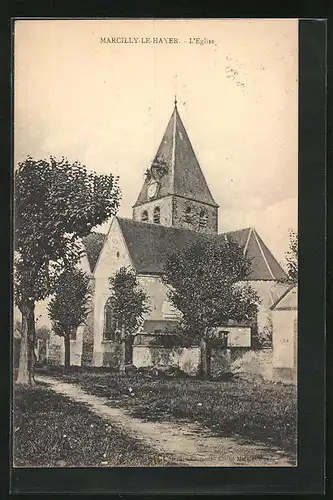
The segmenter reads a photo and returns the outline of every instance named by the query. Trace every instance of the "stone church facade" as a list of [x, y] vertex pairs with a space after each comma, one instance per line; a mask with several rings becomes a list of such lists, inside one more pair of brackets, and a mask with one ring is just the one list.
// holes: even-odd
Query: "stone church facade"
[[[166, 289], [161, 279], [164, 259], [168, 253], [181, 249], [190, 242], [195, 242], [198, 238], [231, 239], [240, 244], [253, 262], [249, 282], [259, 295], [261, 302], [258, 315], [258, 329], [262, 331], [270, 325], [270, 307], [285, 289], [285, 273], [254, 228], [247, 228], [227, 233], [218, 234], [218, 206], [213, 197], [204, 176], [175, 103], [174, 109], [152, 164], [146, 172], [144, 183], [133, 207], [132, 219], [114, 217], [101, 248], [97, 261], [92, 271], [92, 279], [94, 287], [92, 314], [83, 336], [82, 357], [87, 365], [116, 367], [119, 361], [119, 348], [112, 323], [112, 309], [109, 302], [109, 277], [122, 267], [131, 267], [136, 271], [141, 288], [145, 291], [150, 299], [150, 312], [146, 315], [141, 338], [146, 334], [162, 334], [168, 328], [176, 323], [179, 315], [168, 302]], [[251, 342], [245, 328], [243, 337], [239, 328], [238, 346], [251, 348]], [[89, 347], [90, 355], [85, 355], [85, 345]]]
[[[78, 331], [77, 338], [72, 340], [73, 363], [81, 365], [118, 367], [120, 346], [117, 340], [109, 296], [109, 278], [122, 267], [132, 267], [137, 274], [140, 285], [150, 299], [150, 311], [146, 316], [142, 331], [134, 344], [133, 359], [138, 364], [149, 364], [152, 360], [147, 339], [154, 334], [159, 336], [178, 321], [178, 313], [168, 301], [166, 288], [161, 279], [165, 257], [171, 252], [181, 250], [189, 243], [204, 238], [234, 240], [242, 247], [251, 260], [251, 271], [248, 281], [257, 292], [261, 300], [257, 321], [259, 333], [270, 327], [271, 318], [271, 306], [288, 286], [284, 282], [286, 276], [283, 270], [254, 228], [246, 228], [222, 234], [218, 233], [218, 207], [208, 186], [179, 113], [176, 101], [175, 106], [152, 164], [146, 172], [142, 188], [134, 205], [132, 219], [114, 217], [107, 234], [93, 233], [85, 240], [86, 256], [84, 263], [85, 272], [90, 273], [92, 290], [91, 311], [85, 326]], [[249, 328], [236, 327], [230, 331], [230, 345], [250, 349], [252, 341]], [[182, 359], [190, 357], [195, 366], [198, 353], [194, 350], [190, 356], [185, 352], [181, 353]]]

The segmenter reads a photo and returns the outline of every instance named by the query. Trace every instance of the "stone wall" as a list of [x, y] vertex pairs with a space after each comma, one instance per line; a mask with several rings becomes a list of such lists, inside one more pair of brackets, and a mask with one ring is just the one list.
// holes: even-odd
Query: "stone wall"
[[[65, 353], [64, 338], [51, 333], [50, 339], [48, 347], [48, 363], [50, 364], [63, 366], [65, 361]], [[70, 340], [70, 362], [72, 366], [81, 366], [82, 347], [83, 327], [79, 327], [76, 336], [76, 340]]]
[[288, 383], [295, 383], [296, 379], [295, 372], [290, 369], [282, 367], [274, 367], [274, 348], [269, 349], [251, 350], [236, 353], [232, 349], [232, 357], [230, 365], [230, 371], [235, 374], [246, 376], [259, 376], [268, 381]]
[[147, 202], [139, 206], [133, 207], [133, 220], [138, 221], [142, 221], [142, 214], [145, 210], [148, 214], [148, 218], [147, 222], [152, 223], [154, 222], [153, 218], [154, 208], [159, 206], [160, 210], [160, 224], [167, 227], [172, 226], [172, 196], [165, 196], [165, 197]]
[[[137, 368], [142, 367], [146, 367], [158, 365], [163, 366], [173, 365], [177, 366], [186, 373], [190, 375], [195, 375], [199, 373], [201, 359], [199, 347], [182, 348], [182, 347], [170, 349], [152, 346], [140, 345], [133, 347], [133, 363]], [[236, 368], [237, 361], [250, 352], [249, 348], [236, 348], [226, 349], [213, 347], [211, 353], [211, 374], [215, 375], [219, 373], [227, 373], [233, 371], [233, 364]], [[260, 363], [255, 367], [245, 363], [243, 368], [254, 373], [262, 374], [263, 368], [259, 367]]]
[[[160, 224], [167, 227], [173, 226], [174, 227], [198, 231], [204, 233], [217, 233], [218, 229], [218, 208], [195, 200], [190, 200], [180, 196], [170, 195], [158, 199], [149, 201], [133, 208], [133, 220], [138, 221], [142, 221], [142, 215], [145, 210], [148, 214], [148, 223], [154, 223], [153, 216], [155, 207], [160, 207]], [[200, 219], [200, 214], [203, 210], [206, 215], [206, 225], [202, 228], [199, 223]], [[189, 222], [185, 215], [187, 207], [191, 209], [191, 219]]]
[[133, 364], [138, 368], [159, 365], [163, 366], [176, 365], [187, 374], [194, 375], [198, 374], [198, 369], [200, 365], [200, 348], [196, 347], [188, 348], [177, 348], [171, 349], [149, 346], [133, 346]]
[[121, 345], [122, 344], [113, 342], [107, 341], [106, 341], [102, 343], [103, 353], [102, 362], [102, 366], [113, 368], [117, 369], [119, 365], [120, 361], [121, 351]]
[[231, 372], [235, 374], [255, 376], [260, 376], [267, 380], [273, 380], [273, 367], [272, 362], [273, 354], [272, 349], [264, 349], [262, 350], [245, 350], [242, 352], [234, 353], [233, 359], [231, 360], [230, 367]]
[[[218, 208], [213, 206], [196, 201], [189, 200], [178, 196], [173, 196], [173, 226], [180, 228], [194, 230], [199, 232], [211, 234], [213, 233], [217, 233], [218, 229]], [[200, 218], [200, 214], [203, 210], [206, 215], [206, 227], [200, 227], [199, 222]], [[191, 209], [191, 221], [187, 222], [186, 217], [186, 210], [187, 208]]]

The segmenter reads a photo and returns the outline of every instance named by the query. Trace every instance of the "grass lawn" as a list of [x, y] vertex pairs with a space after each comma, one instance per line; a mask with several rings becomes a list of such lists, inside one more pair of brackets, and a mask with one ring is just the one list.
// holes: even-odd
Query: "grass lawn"
[[172, 465], [165, 457], [159, 456], [147, 446], [141, 442], [132, 438], [115, 428], [103, 419], [95, 415], [82, 403], [74, 403], [70, 400], [53, 392], [42, 384], [38, 384], [32, 388], [16, 385], [14, 390], [13, 407], [14, 411], [13, 426], [13, 454], [15, 467], [115, 467], [168, 466]]
[[43, 373], [80, 385], [88, 393], [110, 398], [110, 406], [127, 408], [132, 415], [151, 421], [168, 421], [184, 419], [188, 421], [202, 423], [216, 435], [233, 437], [238, 436], [245, 439], [274, 444], [294, 455], [296, 451], [297, 395], [295, 386], [255, 379], [235, 378], [225, 382], [187, 378], [181, 379], [154, 378], [137, 374], [121, 377], [116, 373], [99, 370], [72, 369], [67, 373], [60, 367]]

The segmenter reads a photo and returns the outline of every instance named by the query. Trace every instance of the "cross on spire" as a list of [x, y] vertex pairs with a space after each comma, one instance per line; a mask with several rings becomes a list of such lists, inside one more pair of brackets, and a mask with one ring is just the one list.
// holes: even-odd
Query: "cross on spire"
[[177, 74], [175, 74], [175, 83], [174, 81], [175, 85], [175, 95], [174, 104], [176, 108], [177, 106]]

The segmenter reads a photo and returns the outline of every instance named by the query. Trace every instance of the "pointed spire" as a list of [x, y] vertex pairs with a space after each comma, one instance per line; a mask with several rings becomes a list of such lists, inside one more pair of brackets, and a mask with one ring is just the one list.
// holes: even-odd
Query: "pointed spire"
[[[159, 179], [160, 186], [158, 197], [170, 195], [174, 195], [189, 199], [213, 206], [217, 206], [211, 194], [195, 154], [183, 123], [180, 117], [177, 106], [177, 99], [175, 95], [175, 106], [156, 154], [154, 160], [162, 160], [168, 165], [168, 172]], [[147, 187], [150, 180], [146, 178], [144, 185], [135, 204], [135, 206], [148, 202]]]

